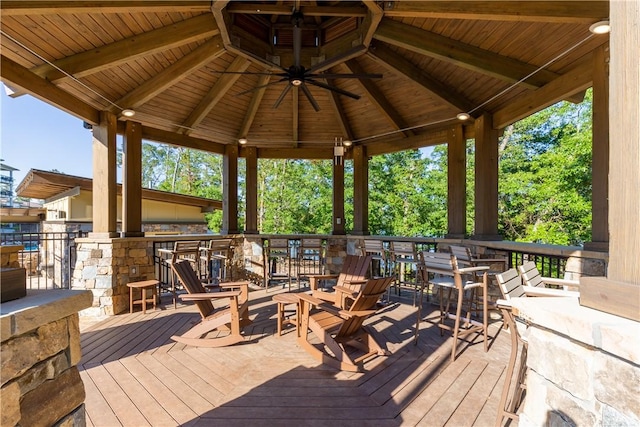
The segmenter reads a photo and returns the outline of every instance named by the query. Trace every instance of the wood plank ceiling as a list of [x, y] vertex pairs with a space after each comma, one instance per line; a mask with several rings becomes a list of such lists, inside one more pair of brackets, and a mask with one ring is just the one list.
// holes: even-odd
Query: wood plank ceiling
[[[260, 157], [329, 158], [336, 139], [352, 140], [376, 154], [445, 142], [443, 128], [460, 122], [455, 117], [460, 112], [471, 112], [471, 119], [465, 122], [468, 136], [473, 130], [473, 118], [484, 113], [493, 114], [496, 129], [558, 99], [580, 100], [580, 92], [591, 85], [591, 50], [609, 41], [607, 36], [592, 36], [588, 26], [608, 17], [608, 1], [491, 1], [257, 1], [253, 2], [201, 1], [1, 1], [1, 80], [15, 92], [12, 96], [35, 95], [95, 125], [102, 110], [112, 111], [123, 121], [122, 109], [133, 109], [147, 139], [217, 152], [246, 136], [248, 147], [258, 147]], [[294, 64], [293, 10], [303, 14], [298, 22], [301, 32], [300, 66], [322, 73], [382, 73], [380, 79], [315, 78], [319, 82], [360, 96], [356, 99], [304, 82], [320, 110], [316, 112], [302, 88], [292, 86], [276, 109], [274, 105], [291, 80], [274, 75]]]

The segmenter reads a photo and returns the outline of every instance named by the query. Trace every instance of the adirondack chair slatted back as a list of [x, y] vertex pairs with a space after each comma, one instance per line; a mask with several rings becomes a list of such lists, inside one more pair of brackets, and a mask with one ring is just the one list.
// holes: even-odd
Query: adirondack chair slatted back
[[[349, 310], [351, 312], [373, 310], [381, 296], [384, 295], [394, 279], [393, 277], [383, 277], [385, 278], [369, 279], [355, 299]], [[354, 316], [349, 319], [344, 321], [336, 337], [348, 337], [359, 331], [363, 323], [369, 316]]]
[[535, 263], [532, 261], [528, 261], [518, 267], [518, 271], [519, 270], [522, 277], [522, 281], [528, 286], [535, 287], [545, 287], [545, 285]]
[[[179, 260], [172, 264], [171, 267], [182, 283], [189, 294], [206, 293], [206, 290], [198, 278], [196, 273], [191, 266], [189, 260]], [[214, 308], [211, 300], [199, 300], [195, 302], [203, 319], [213, 312]]]
[[498, 283], [504, 299], [509, 300], [512, 298], [527, 296], [526, 295], [522, 285], [522, 279], [516, 270], [513, 268], [508, 270], [503, 273], [496, 275], [496, 279]]
[[342, 269], [337, 281], [336, 285], [346, 287], [354, 290], [355, 291], [359, 291], [362, 286], [361, 284], [352, 285], [348, 282], [355, 281], [360, 281], [365, 280], [371, 261], [371, 256], [365, 256], [347, 255], [343, 264]]

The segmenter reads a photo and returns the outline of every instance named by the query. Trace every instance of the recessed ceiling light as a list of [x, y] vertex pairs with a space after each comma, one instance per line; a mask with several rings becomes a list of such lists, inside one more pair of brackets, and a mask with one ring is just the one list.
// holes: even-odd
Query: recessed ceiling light
[[238, 139], [238, 143], [242, 145], [245, 145], [248, 141], [246, 137], [242, 137]]
[[122, 115], [126, 117], [133, 117], [135, 115], [135, 111], [131, 109], [126, 109], [122, 110]]
[[462, 121], [468, 120], [470, 117], [471, 116], [467, 113], [462, 112], [457, 114], [457, 118]]
[[593, 24], [589, 27], [590, 32], [594, 34], [606, 34], [610, 32], [610, 22], [607, 20], [603, 21], [600, 21]]

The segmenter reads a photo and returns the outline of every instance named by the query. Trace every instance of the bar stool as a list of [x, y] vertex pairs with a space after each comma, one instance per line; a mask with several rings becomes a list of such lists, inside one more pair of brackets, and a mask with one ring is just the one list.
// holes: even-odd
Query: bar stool
[[[205, 282], [209, 285], [216, 285], [223, 281], [232, 280], [232, 271], [229, 275], [229, 263], [232, 257], [232, 239], [211, 239], [206, 247], [200, 247], [200, 259], [204, 264], [204, 274], [201, 273]], [[219, 274], [214, 274], [215, 270]]]
[[371, 277], [383, 277], [387, 276], [387, 269], [388, 267], [386, 250], [384, 248], [382, 240], [372, 239], [364, 239], [362, 248], [365, 255], [370, 255], [372, 260], [370, 268], [370, 273]]
[[[416, 295], [418, 292], [418, 276], [417, 272], [418, 260], [414, 242], [403, 242], [391, 241], [390, 253], [396, 278], [395, 284], [396, 292], [400, 297], [402, 287], [412, 287], [414, 291], [413, 298], [413, 305], [416, 306]], [[410, 279], [413, 275], [413, 280]]]
[[301, 281], [305, 278], [308, 280], [309, 275], [316, 275], [324, 273], [324, 247], [322, 239], [318, 238], [302, 238], [297, 255], [297, 278], [298, 286], [301, 287]]
[[[161, 262], [170, 267], [171, 265], [176, 263], [180, 259], [187, 259], [195, 265], [194, 269], [200, 278], [200, 261], [199, 257], [200, 251], [200, 240], [196, 241], [175, 241], [173, 249], [159, 249], [158, 251], [161, 258]], [[170, 277], [170, 291], [172, 294], [174, 308], [177, 308], [177, 290], [178, 280], [173, 271], [169, 271]], [[167, 258], [163, 257], [170, 256]]]
[[272, 281], [277, 281], [288, 280], [289, 292], [291, 288], [291, 263], [289, 243], [288, 239], [269, 239], [263, 247], [265, 252], [264, 259], [264, 280], [265, 290], [268, 291], [269, 286]]
[[[153, 309], [156, 310], [157, 292], [160, 282], [157, 280], [147, 280], [145, 281], [131, 282], [126, 285], [129, 287], [130, 293], [130, 313], [133, 313], [133, 309], [134, 305], [140, 304], [142, 307], [143, 314], [146, 314], [147, 303], [153, 303]], [[140, 289], [141, 293], [140, 299], [134, 300], [133, 291], [135, 289]], [[146, 295], [148, 290], [151, 290], [151, 298]]]

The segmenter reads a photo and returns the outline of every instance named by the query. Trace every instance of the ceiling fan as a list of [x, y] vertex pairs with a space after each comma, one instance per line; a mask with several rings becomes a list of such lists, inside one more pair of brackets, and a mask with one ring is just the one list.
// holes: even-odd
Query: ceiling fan
[[280, 77], [280, 79], [268, 83], [237, 94], [239, 96], [269, 86], [285, 82], [287, 83], [279, 96], [273, 106], [274, 109], [278, 107], [289, 92], [294, 87], [298, 87], [302, 91], [313, 107], [315, 111], [319, 111], [320, 107], [310, 91], [307, 85], [313, 85], [357, 100], [361, 96], [328, 84], [317, 79], [334, 79], [338, 78], [353, 79], [364, 79], [383, 78], [382, 74], [371, 74], [367, 73], [355, 74], [341, 74], [321, 73], [316, 71], [322, 68], [330, 59], [317, 64], [308, 69], [301, 65], [301, 58], [302, 32], [303, 16], [301, 12], [294, 10], [292, 15], [293, 33], [293, 50], [294, 64], [287, 68], [281, 66], [261, 58], [255, 57], [261, 61], [265, 62], [274, 67], [279, 68], [283, 71], [275, 73], [265, 72], [228, 72], [222, 71], [219, 73], [247, 74], [248, 75], [267, 75]]

